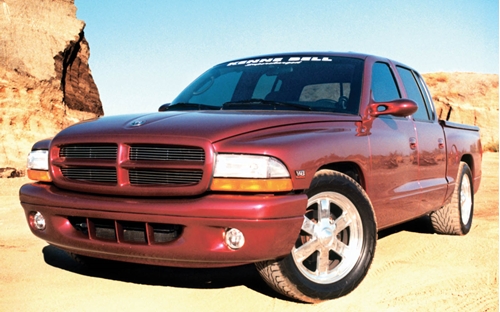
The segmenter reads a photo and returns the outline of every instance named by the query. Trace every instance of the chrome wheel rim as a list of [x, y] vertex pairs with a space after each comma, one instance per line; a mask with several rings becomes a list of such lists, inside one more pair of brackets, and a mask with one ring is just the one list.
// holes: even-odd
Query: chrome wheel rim
[[363, 232], [362, 221], [357, 209], [349, 199], [340, 193], [332, 192], [322, 192], [308, 199], [308, 208], [304, 218], [299, 238], [291, 253], [295, 263], [300, 272], [310, 281], [321, 284], [329, 284], [341, 280], [354, 268], [360, 256], [363, 244]]
[[468, 175], [464, 174], [462, 178], [462, 180], [460, 190], [460, 204], [461, 218], [462, 222], [465, 226], [469, 221], [471, 217], [472, 207], [472, 195], [471, 182]]

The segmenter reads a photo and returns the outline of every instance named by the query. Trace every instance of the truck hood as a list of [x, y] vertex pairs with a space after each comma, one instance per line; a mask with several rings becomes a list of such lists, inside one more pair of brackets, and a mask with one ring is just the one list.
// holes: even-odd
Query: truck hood
[[59, 133], [55, 139], [77, 141], [87, 141], [92, 140], [101, 141], [105, 138], [121, 141], [125, 138], [130, 139], [137, 136], [155, 138], [157, 142], [161, 141], [160, 137], [173, 137], [177, 138], [188, 137], [207, 140], [213, 143], [230, 137], [259, 130], [287, 125], [334, 121], [346, 121], [360, 118], [356, 116], [339, 115], [320, 113], [287, 112], [229, 111], [186, 111], [184, 112], [164, 112], [145, 114], [110, 116], [82, 122], [67, 128]]

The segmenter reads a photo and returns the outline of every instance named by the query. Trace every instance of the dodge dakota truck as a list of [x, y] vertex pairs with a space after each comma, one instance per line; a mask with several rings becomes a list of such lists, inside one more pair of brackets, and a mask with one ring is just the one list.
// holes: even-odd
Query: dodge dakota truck
[[275, 290], [295, 300], [313, 303], [342, 296], [353, 290], [366, 275], [374, 256], [378, 231], [425, 215], [437, 233], [464, 235], [471, 229], [475, 193], [480, 185], [482, 152], [478, 128], [438, 119], [431, 96], [420, 74], [410, 67], [382, 57], [352, 53], [287, 53], [239, 59], [214, 66], [195, 80], [170, 103], [153, 113], [103, 117], [70, 126], [52, 138], [35, 143], [28, 157], [28, 176], [35, 182], [21, 186], [20, 199], [29, 227], [34, 235], [67, 252], [80, 261], [102, 259], [166, 266], [201, 268], [234, 266], [253, 263], [265, 281]]

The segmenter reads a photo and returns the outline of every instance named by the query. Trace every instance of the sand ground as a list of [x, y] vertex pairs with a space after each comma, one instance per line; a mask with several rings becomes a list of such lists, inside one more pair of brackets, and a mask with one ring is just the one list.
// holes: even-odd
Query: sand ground
[[19, 187], [28, 181], [24, 178], [0, 179], [0, 311], [232, 311], [461, 311], [498, 311], [499, 228], [498, 153], [485, 153], [483, 163], [483, 178], [481, 187], [475, 198], [475, 214], [471, 232], [463, 237], [436, 235], [429, 228], [428, 219], [423, 218], [380, 233], [374, 261], [367, 276], [359, 287], [345, 297], [314, 305], [293, 302], [275, 294], [261, 280], [253, 265], [224, 269], [186, 269], [155, 267], [131, 264], [113, 264], [105, 270], [90, 270], [77, 264], [66, 254], [33, 236], [27, 226], [17, 195]]

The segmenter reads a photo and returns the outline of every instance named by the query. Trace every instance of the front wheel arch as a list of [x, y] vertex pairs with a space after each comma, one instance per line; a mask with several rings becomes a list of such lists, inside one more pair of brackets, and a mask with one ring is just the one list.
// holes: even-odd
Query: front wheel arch
[[365, 180], [363, 172], [361, 168], [358, 163], [352, 162], [338, 162], [336, 163], [332, 163], [324, 165], [320, 168], [317, 172], [324, 170], [334, 171], [337, 172], [342, 173], [350, 177], [354, 180], [365, 190]]

